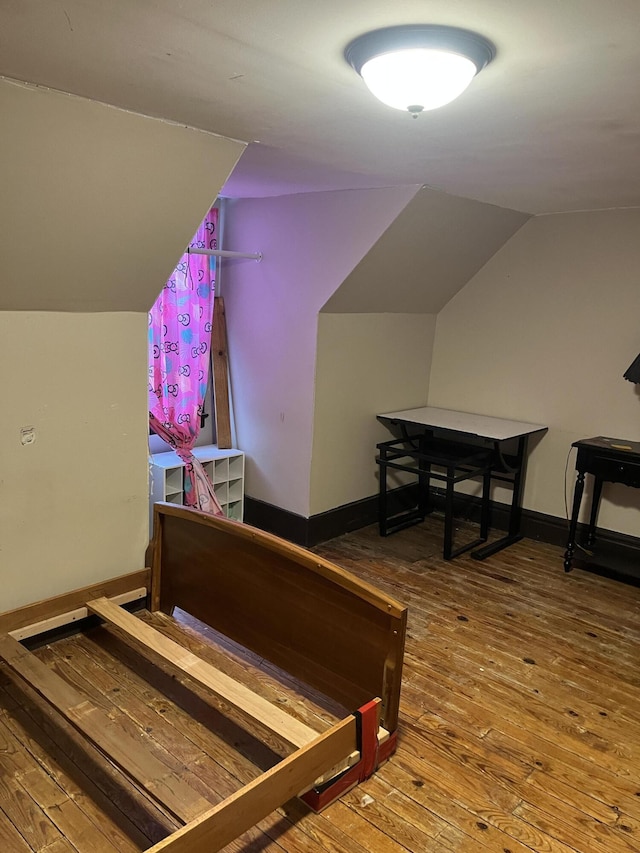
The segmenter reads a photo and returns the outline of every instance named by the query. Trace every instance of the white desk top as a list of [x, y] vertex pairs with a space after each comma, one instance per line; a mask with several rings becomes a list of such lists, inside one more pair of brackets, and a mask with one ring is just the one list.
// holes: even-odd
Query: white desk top
[[391, 421], [443, 429], [494, 440], [505, 440], [546, 430], [546, 426], [491, 417], [487, 416], [432, 407], [424, 407], [407, 410], [380, 414], [376, 417]]

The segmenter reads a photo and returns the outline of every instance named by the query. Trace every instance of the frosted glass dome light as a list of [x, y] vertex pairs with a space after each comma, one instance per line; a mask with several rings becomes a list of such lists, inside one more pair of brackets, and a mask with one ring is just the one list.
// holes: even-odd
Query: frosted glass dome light
[[369, 89], [380, 101], [393, 108], [409, 111], [414, 116], [423, 111], [438, 108], [452, 101], [466, 89], [475, 75], [491, 61], [495, 54], [495, 49], [491, 43], [477, 34], [455, 28], [430, 25], [412, 25], [387, 28], [363, 35], [351, 42], [345, 50], [345, 58], [362, 77]]
[[452, 101], [465, 90], [475, 75], [477, 70], [473, 62], [466, 57], [441, 51], [421, 49], [412, 49], [379, 55], [366, 62], [361, 69], [361, 75], [370, 91], [381, 101], [391, 107], [412, 112], [435, 109]]

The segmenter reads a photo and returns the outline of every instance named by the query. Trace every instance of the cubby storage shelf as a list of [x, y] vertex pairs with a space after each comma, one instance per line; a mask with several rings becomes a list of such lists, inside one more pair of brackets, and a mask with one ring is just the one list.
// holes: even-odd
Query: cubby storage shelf
[[[215, 493], [226, 516], [238, 521], [242, 521], [244, 512], [244, 453], [235, 449], [220, 450], [216, 445], [206, 445], [194, 448], [193, 454], [201, 462], [214, 486]], [[184, 463], [175, 452], [163, 452], [150, 455], [150, 522], [152, 526], [153, 504], [159, 501], [164, 501], [184, 505]]]

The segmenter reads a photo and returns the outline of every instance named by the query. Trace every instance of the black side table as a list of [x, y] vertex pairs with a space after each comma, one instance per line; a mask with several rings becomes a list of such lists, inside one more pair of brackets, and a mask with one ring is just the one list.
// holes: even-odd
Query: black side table
[[621, 483], [636, 488], [640, 488], [640, 442], [599, 436], [574, 442], [571, 447], [577, 447], [576, 469], [577, 473], [567, 547], [564, 558], [564, 572], [571, 571], [574, 553], [577, 525], [584, 488], [585, 474], [590, 473], [594, 478], [594, 488], [586, 544], [588, 548], [594, 544], [596, 523], [603, 482]]

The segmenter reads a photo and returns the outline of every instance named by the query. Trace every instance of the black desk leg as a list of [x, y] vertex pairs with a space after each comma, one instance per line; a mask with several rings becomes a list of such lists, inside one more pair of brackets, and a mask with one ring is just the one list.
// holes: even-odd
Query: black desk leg
[[521, 529], [522, 507], [522, 498], [527, 457], [527, 451], [528, 435], [519, 437], [515, 465], [509, 465], [503, 460], [504, 470], [514, 474], [512, 499], [509, 516], [508, 535], [489, 544], [471, 553], [472, 558], [481, 561], [522, 539]]
[[527, 436], [524, 436], [519, 439], [517, 469], [514, 475], [513, 493], [509, 524], [509, 537], [515, 541], [521, 539], [522, 500], [524, 483], [524, 477], [527, 459]]
[[572, 568], [571, 564], [575, 548], [575, 544], [577, 525], [580, 508], [584, 489], [585, 472], [579, 471], [577, 477], [574, 493], [574, 497], [570, 524], [568, 541], [566, 551], [564, 557], [564, 571], [569, 572]]
[[595, 542], [595, 533], [597, 517], [600, 501], [602, 491], [603, 481], [600, 477], [595, 477], [591, 509], [590, 519], [586, 544], [587, 548], [593, 546]]

